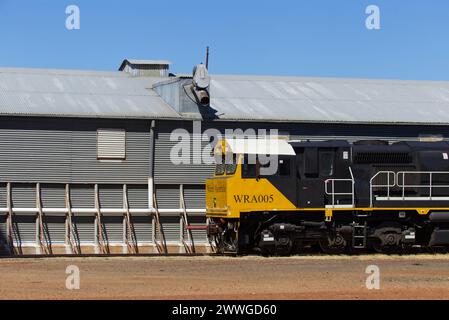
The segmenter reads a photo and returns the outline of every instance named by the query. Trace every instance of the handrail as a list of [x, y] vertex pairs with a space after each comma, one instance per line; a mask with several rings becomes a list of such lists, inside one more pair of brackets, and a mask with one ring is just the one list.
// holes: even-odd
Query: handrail
[[[402, 188], [402, 198], [405, 199], [405, 189], [408, 188], [429, 188], [429, 199], [432, 200], [432, 188], [449, 188], [449, 185], [434, 185], [433, 182], [433, 177], [434, 175], [443, 174], [449, 174], [449, 172], [445, 171], [401, 171], [397, 173], [397, 186], [401, 188]], [[414, 174], [418, 174], [422, 175], [424, 174], [429, 175], [429, 184], [427, 185], [414, 185], [410, 184], [410, 185], [405, 184], [405, 175], [407, 174], [411, 175]], [[402, 184], [399, 183], [400, 180], [399, 177], [402, 176]]]
[[[406, 200], [405, 193], [406, 188], [429, 188], [429, 200], [432, 200], [433, 196], [432, 192], [434, 188], [449, 188], [449, 184], [439, 185], [435, 185], [433, 179], [435, 175], [442, 174], [449, 174], [449, 171], [401, 171], [397, 172], [389, 171], [378, 171], [370, 180], [370, 204], [372, 208], [373, 206], [374, 194], [373, 187], [387, 188], [387, 200], [390, 200], [390, 188], [397, 187], [401, 188], [402, 200]], [[429, 180], [429, 184], [406, 184], [406, 175], [428, 175]], [[382, 174], [387, 174], [387, 184], [373, 184], [374, 179]], [[393, 184], [390, 184], [390, 176], [393, 175]], [[449, 197], [449, 191], [448, 194]]]
[[[351, 177], [350, 179], [328, 179], [324, 181], [325, 185], [325, 193], [326, 195], [330, 195], [332, 198], [332, 206], [335, 207], [335, 196], [339, 196], [350, 195], [351, 197], [352, 205], [353, 207], [355, 203], [354, 194], [355, 190], [354, 188], [355, 182], [353, 174], [351, 167], [349, 167], [349, 170]], [[335, 192], [335, 182], [350, 182], [351, 184], [351, 192]], [[331, 187], [331, 192], [329, 192], [328, 185], [331, 183], [332, 189]]]
[[351, 167], [350, 166], [348, 167], [351, 177], [352, 181], [355, 181], [354, 178], [353, 172]]
[[[387, 197], [390, 198], [390, 188], [394, 187], [396, 185], [397, 179], [396, 173], [393, 171], [378, 171], [370, 180], [370, 206], [373, 207], [373, 188], [376, 187], [382, 187], [380, 188], [386, 187], [387, 189]], [[387, 174], [387, 185], [380, 184], [374, 185], [376, 184], [373, 184], [374, 179], [383, 174]], [[391, 173], [393, 176], [393, 184], [390, 184], [390, 177]]]

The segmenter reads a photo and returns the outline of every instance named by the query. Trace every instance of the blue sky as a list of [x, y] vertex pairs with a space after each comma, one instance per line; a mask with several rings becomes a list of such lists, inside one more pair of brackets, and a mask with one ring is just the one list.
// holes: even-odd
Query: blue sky
[[[145, 0], [110, 1], [90, 0], [0, 0], [0, 35], [1, 39], [0, 66], [111, 70], [116, 70], [123, 58], [168, 59], [172, 61], [171, 72], [190, 73], [194, 65], [204, 60], [206, 45], [211, 46], [210, 71], [216, 74], [253, 74], [379, 78], [449, 80], [449, 0], [416, 1], [412, 0], [363, 0], [251, 1], [235, 0], [217, 1]], [[65, 27], [66, 7], [72, 4], [78, 5], [81, 12], [81, 29], [68, 31]], [[380, 8], [381, 30], [369, 30], [365, 28], [365, 8], [372, 3]]]

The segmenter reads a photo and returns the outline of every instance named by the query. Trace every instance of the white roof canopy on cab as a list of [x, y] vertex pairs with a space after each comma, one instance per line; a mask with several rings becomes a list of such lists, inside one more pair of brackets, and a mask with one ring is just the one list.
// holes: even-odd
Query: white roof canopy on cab
[[273, 138], [269, 139], [233, 138], [228, 139], [224, 139], [218, 142], [215, 148], [214, 152], [216, 155], [229, 153], [236, 154], [246, 154], [281, 155], [295, 155], [295, 152], [292, 146], [286, 140], [282, 139], [277, 139]]

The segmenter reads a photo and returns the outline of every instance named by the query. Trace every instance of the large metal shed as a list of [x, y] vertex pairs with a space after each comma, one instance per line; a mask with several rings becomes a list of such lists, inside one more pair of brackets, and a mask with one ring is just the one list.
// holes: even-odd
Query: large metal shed
[[[200, 163], [174, 164], [170, 158], [171, 149], [179, 142], [169, 138], [174, 130], [182, 129], [190, 133], [188, 145], [197, 140], [203, 147], [210, 142], [201, 140], [201, 132], [211, 128], [223, 134], [226, 129], [277, 129], [280, 134], [292, 140], [307, 139], [363, 139], [412, 140], [434, 138], [449, 139], [449, 82], [244, 76], [213, 76], [209, 88], [212, 103], [207, 107], [198, 105], [187, 88], [192, 80], [187, 76], [168, 76], [168, 61], [125, 60], [117, 72], [33, 69], [0, 69], [0, 244], [5, 254], [86, 253], [133, 253], [210, 251], [204, 229], [194, 227], [204, 225], [204, 180], [212, 175], [213, 166]], [[190, 157], [199, 151], [192, 147]]]

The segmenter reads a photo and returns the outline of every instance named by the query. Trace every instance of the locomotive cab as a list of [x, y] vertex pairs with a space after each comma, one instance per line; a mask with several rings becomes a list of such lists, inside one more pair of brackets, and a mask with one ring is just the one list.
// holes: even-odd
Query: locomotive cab
[[336, 141], [298, 142], [290, 142], [296, 151], [298, 162], [298, 207], [307, 208], [323, 208], [328, 205], [336, 205], [341, 206], [348, 205], [352, 205], [355, 200], [355, 196], [352, 189], [352, 174], [350, 166], [351, 156], [351, 152], [349, 142], [337, 140]]

